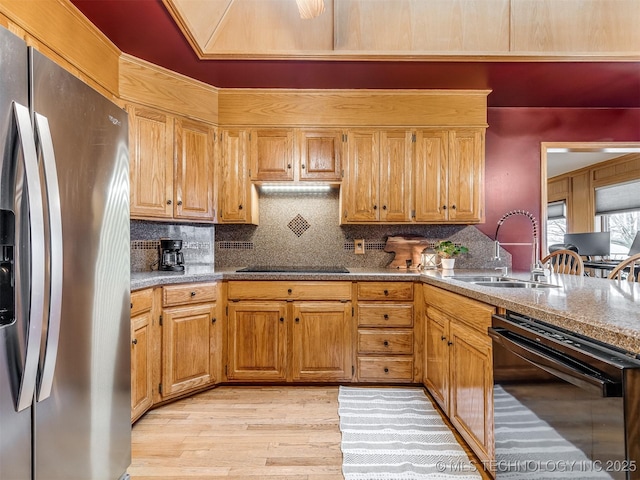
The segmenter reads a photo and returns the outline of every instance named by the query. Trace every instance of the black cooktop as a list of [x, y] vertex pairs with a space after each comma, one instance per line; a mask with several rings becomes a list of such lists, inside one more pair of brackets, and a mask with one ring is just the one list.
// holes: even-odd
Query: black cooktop
[[350, 273], [344, 266], [249, 266], [243, 268], [237, 269], [236, 272], [267, 273]]

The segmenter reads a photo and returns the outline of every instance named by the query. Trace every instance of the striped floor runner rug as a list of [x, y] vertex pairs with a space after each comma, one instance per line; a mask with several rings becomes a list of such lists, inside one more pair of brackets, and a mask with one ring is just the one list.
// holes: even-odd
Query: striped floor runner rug
[[342, 433], [343, 473], [346, 480], [411, 480], [434, 479], [477, 480], [481, 477], [458, 442], [424, 393], [421, 388], [387, 388], [345, 387], [341, 386], [339, 392], [339, 403], [340, 429]]

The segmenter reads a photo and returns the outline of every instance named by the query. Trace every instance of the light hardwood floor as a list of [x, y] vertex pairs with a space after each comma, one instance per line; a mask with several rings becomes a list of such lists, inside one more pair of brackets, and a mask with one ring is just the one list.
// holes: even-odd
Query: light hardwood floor
[[237, 480], [243, 479], [288, 480], [342, 480], [338, 403], [338, 386], [310, 387], [304, 386], [274, 387], [224, 386], [154, 409], [144, 415], [133, 427], [132, 450], [132, 464], [128, 471], [134, 480], [200, 480], [222, 478]]

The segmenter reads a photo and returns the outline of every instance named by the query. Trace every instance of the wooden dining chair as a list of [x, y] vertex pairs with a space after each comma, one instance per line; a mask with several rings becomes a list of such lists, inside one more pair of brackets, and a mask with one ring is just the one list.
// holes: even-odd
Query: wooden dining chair
[[549, 255], [542, 259], [542, 264], [545, 265], [550, 264], [554, 272], [563, 274], [582, 275], [584, 274], [584, 265], [582, 259], [579, 254], [571, 250], [561, 249], [562, 250], [557, 250], [549, 254]]
[[611, 271], [607, 278], [610, 279], [618, 279], [616, 280], [624, 279], [624, 273], [627, 268], [629, 268], [629, 271], [627, 275], [626, 280], [630, 282], [640, 282], [640, 253], [633, 255], [622, 261]]

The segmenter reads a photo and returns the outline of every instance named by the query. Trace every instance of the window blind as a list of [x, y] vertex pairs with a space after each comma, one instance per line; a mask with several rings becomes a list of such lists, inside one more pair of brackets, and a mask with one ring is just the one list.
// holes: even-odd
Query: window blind
[[557, 201], [548, 203], [547, 208], [547, 216], [548, 220], [555, 220], [559, 219], [566, 218], [566, 202], [563, 200]]
[[595, 191], [595, 209], [596, 215], [600, 215], [618, 213], [629, 211], [640, 210], [640, 180], [598, 188]]

